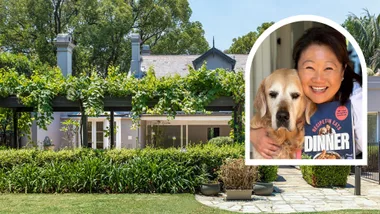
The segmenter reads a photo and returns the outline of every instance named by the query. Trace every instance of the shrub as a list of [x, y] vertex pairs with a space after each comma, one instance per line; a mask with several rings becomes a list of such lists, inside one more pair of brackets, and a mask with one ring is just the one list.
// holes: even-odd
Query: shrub
[[187, 148], [187, 152], [182, 152], [178, 149], [158, 149], [148, 148], [141, 150], [102, 150], [82, 149], [54, 151], [20, 150], [0, 150], [0, 192], [55, 193], [77, 192], [86, 193], [101, 193], [105, 192], [112, 193], [172, 193], [195, 192], [200, 185], [210, 177], [216, 177], [215, 172], [226, 158], [241, 158], [245, 151], [243, 145], [226, 145], [221, 147], [205, 144]]
[[303, 177], [304, 178], [306, 182], [315, 187], [322, 187], [341, 186], [345, 186], [347, 183], [347, 178], [350, 172], [350, 166], [300, 166]]
[[217, 137], [210, 139], [208, 142], [208, 143], [213, 144], [217, 146], [219, 146], [233, 144], [233, 139], [230, 137]]
[[363, 166], [363, 171], [370, 172], [377, 172], [378, 170], [378, 164], [380, 156], [379, 155], [379, 145], [374, 145], [372, 144], [368, 145], [368, 164], [365, 166]]
[[277, 176], [278, 166], [259, 166], [258, 169], [258, 180], [262, 182], [272, 182], [277, 180], [278, 174]]
[[245, 165], [245, 162], [243, 158], [238, 158], [240, 159], [227, 159], [220, 168], [220, 178], [223, 182], [224, 187], [227, 189], [240, 189], [244, 190], [248, 189], [252, 189], [254, 183], [256, 182], [257, 178], [257, 167], [255, 166], [249, 166]]

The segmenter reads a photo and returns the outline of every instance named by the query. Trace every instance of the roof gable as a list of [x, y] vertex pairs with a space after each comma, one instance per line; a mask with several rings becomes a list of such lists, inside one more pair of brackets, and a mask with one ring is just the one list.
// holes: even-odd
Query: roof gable
[[206, 52], [194, 60], [193, 61], [193, 67], [196, 68], [198, 64], [203, 64], [203, 60], [204, 62], [208, 56], [213, 55], [217, 55], [221, 57], [224, 60], [232, 65], [232, 70], [234, 69], [236, 62], [236, 60], [230, 57], [221, 51], [214, 47], [213, 47]]

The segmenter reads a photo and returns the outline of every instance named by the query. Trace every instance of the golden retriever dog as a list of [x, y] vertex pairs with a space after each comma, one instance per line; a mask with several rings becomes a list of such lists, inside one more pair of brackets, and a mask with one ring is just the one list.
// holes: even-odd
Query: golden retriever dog
[[[266, 128], [268, 134], [281, 148], [280, 152], [276, 158], [281, 159], [294, 159], [297, 150], [303, 148], [304, 136], [304, 127], [305, 121], [310, 124], [310, 118], [316, 110], [316, 105], [309, 100], [304, 94], [299, 76], [295, 69], [280, 69], [275, 71], [263, 80], [257, 92], [254, 102], [255, 114], [251, 121], [251, 128], [255, 129], [260, 128]], [[261, 159], [263, 158], [253, 147], [253, 159]]]
[[328, 134], [327, 129], [326, 127], [323, 127], [319, 129], [318, 135], [327, 135]]

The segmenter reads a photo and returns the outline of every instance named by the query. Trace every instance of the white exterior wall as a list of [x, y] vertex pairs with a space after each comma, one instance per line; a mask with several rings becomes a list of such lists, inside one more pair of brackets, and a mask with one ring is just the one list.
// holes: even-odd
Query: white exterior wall
[[43, 141], [47, 135], [55, 146], [55, 148], [60, 148], [61, 146], [61, 130], [60, 132], [61, 124], [60, 113], [58, 112], [54, 112], [53, 117], [54, 115], [54, 119], [48, 127], [47, 125], [47, 129], [46, 131], [42, 129], [38, 128], [37, 127], [36, 134], [36, 142], [43, 142]]
[[136, 143], [139, 130], [140, 129], [132, 130], [131, 129], [132, 125], [132, 121], [129, 119], [122, 119], [121, 122], [121, 127], [120, 131], [121, 135], [121, 143], [120, 148], [136, 148], [138, 147], [137, 143]]
[[[371, 76], [369, 77], [368, 78], [368, 98], [367, 102], [368, 104], [367, 109], [368, 107], [368, 113], [376, 114], [377, 116], [377, 124], [376, 131], [377, 141], [379, 141], [380, 139], [380, 99], [376, 99], [380, 97], [380, 77], [376, 76]], [[365, 93], [365, 89], [363, 92]]]
[[188, 133], [189, 141], [189, 142], [198, 143], [201, 141], [204, 143], [208, 141], [207, 137], [208, 133], [208, 128], [219, 128], [220, 130], [219, 136], [229, 136], [231, 129], [232, 128], [227, 125], [191, 125], [188, 127], [189, 135]]

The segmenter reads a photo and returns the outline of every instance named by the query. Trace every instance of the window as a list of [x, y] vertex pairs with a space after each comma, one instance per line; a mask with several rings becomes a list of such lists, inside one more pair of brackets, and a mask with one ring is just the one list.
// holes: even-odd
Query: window
[[207, 139], [209, 140], [216, 137], [220, 136], [220, 128], [218, 127], [211, 127], [213, 128], [208, 128], [208, 130]]
[[103, 136], [104, 131], [103, 126], [103, 122], [96, 122], [96, 149], [103, 149], [104, 135]]
[[368, 143], [373, 143], [377, 142], [377, 128], [378, 130], [377, 123], [377, 113], [368, 113], [367, 117], [368, 123], [367, 131], [368, 135]]
[[88, 143], [87, 141], [88, 147], [88, 148], [92, 148], [92, 141], [93, 143], [92, 134], [92, 122], [88, 121], [87, 126], [87, 132], [88, 130], [87, 135]]

